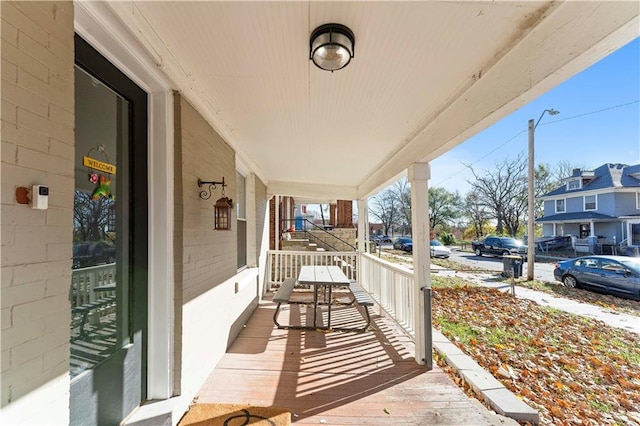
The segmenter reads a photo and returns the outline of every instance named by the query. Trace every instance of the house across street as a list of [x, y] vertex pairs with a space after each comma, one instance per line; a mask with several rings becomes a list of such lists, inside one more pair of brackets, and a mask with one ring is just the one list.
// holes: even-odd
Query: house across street
[[632, 165], [606, 163], [592, 170], [574, 169], [572, 174], [562, 185], [540, 197], [544, 204], [544, 216], [535, 220], [542, 225], [544, 237], [570, 236], [572, 245], [578, 254], [624, 254], [636, 255], [640, 254], [640, 164]]

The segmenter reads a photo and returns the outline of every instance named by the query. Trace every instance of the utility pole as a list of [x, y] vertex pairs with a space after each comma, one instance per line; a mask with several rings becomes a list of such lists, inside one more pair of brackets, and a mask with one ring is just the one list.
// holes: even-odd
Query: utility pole
[[528, 121], [528, 197], [527, 248], [527, 280], [531, 282], [534, 278], [535, 248], [535, 170], [534, 139], [535, 129], [542, 118], [547, 111], [552, 116], [560, 113], [553, 109], [544, 109], [536, 123], [533, 118]]

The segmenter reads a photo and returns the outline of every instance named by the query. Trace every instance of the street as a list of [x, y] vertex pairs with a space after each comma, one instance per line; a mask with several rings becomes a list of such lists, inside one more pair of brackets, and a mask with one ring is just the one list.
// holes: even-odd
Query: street
[[[486, 256], [478, 257], [473, 253], [460, 251], [453, 247], [450, 260], [455, 261], [461, 264], [487, 270], [500, 272], [503, 271], [502, 257], [496, 257]], [[547, 281], [554, 282], [554, 277], [553, 273], [554, 269], [554, 263], [536, 262], [534, 268], [534, 279], [541, 281]], [[523, 266], [523, 276], [527, 276], [527, 263], [525, 262]]]

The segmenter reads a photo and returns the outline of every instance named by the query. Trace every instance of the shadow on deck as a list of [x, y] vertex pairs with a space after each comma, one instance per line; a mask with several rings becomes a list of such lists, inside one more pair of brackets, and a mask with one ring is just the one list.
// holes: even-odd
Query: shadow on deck
[[[200, 391], [197, 399], [199, 403], [244, 404], [280, 407], [290, 410], [292, 423], [301, 424], [385, 424], [430, 425], [434, 424], [467, 425], [500, 424], [499, 417], [489, 412], [476, 400], [466, 396], [437, 365], [430, 371], [415, 362], [413, 352], [413, 343], [390, 318], [376, 314], [377, 306], [373, 310], [371, 330], [363, 333], [343, 332], [329, 332], [276, 329], [272, 319], [276, 304], [262, 302]], [[363, 319], [355, 307], [337, 306], [332, 309], [332, 326], [358, 326]], [[304, 324], [307, 318], [312, 321], [312, 307], [305, 305], [290, 305], [282, 309], [279, 320]], [[322, 320], [326, 322], [326, 306], [322, 311]]]

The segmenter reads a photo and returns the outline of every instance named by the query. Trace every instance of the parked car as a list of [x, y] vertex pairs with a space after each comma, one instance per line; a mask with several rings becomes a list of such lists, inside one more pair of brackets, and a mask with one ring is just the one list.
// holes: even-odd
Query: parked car
[[370, 241], [376, 242], [378, 244], [388, 244], [392, 243], [392, 242], [391, 238], [387, 235], [379, 235], [375, 234], [369, 236]]
[[378, 242], [381, 244], [390, 244], [392, 243], [392, 239], [387, 235], [379, 235], [378, 238]]
[[431, 257], [440, 258], [450, 258], [451, 251], [448, 247], [444, 246], [440, 241], [436, 240], [430, 240], [430, 247]]
[[556, 263], [554, 271], [554, 278], [570, 288], [588, 287], [603, 292], [640, 300], [640, 258], [621, 256], [597, 255], [599, 256], [584, 256]]
[[412, 252], [412, 239], [410, 238], [404, 237], [400, 237], [395, 240], [393, 244], [393, 248], [397, 250], [401, 250], [407, 252]]
[[484, 254], [488, 254], [496, 256], [517, 255], [524, 257], [527, 253], [527, 246], [519, 240], [512, 237], [488, 236], [482, 241], [472, 241], [472, 248], [476, 256], [481, 256]]
[[74, 269], [92, 266], [100, 264], [111, 263], [115, 262], [116, 258], [116, 249], [114, 245], [104, 241], [98, 241], [96, 242], [90, 242], [78, 243], [73, 245], [73, 257], [72, 266]]

